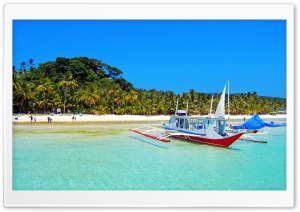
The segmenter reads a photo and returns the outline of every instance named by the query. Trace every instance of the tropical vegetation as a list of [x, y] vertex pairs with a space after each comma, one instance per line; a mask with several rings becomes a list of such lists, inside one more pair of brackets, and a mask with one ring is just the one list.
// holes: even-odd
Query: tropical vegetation
[[[14, 67], [12, 72], [13, 86], [13, 113], [36, 113], [40, 114], [51, 113], [74, 113], [97, 114], [116, 114], [120, 115], [124, 114], [145, 115], [166, 115], [175, 113], [177, 99], [179, 98], [179, 108], [185, 108], [187, 100], [189, 100], [189, 114], [208, 114], [210, 109], [211, 100], [212, 94], [196, 92], [193, 88], [182, 94], [176, 94], [172, 91], [147, 90], [138, 88], [134, 88], [132, 84], [122, 77], [123, 72], [117, 68], [96, 59], [90, 59], [86, 57], [67, 58], [59, 57], [55, 60], [39, 64], [37, 68], [32, 58], [26, 62], [22, 62], [18, 68]], [[286, 99], [280, 98], [259, 96], [257, 92], [240, 93], [230, 94], [230, 114], [266, 114], [286, 108]], [[217, 107], [218, 98], [214, 98], [213, 108]]]

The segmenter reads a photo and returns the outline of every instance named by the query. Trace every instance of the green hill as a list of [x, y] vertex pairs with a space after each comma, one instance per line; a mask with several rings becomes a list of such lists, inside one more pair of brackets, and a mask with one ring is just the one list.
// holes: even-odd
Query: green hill
[[[19, 68], [13, 67], [12, 78], [13, 76], [13, 113], [47, 113], [52, 112], [73, 113], [77, 112], [95, 114], [137, 114], [142, 115], [175, 114], [176, 100], [180, 96], [171, 91], [163, 91], [138, 89], [134, 88], [132, 84], [122, 77], [123, 72], [117, 68], [96, 59], [90, 59], [86, 57], [67, 58], [59, 57], [54, 61], [39, 64], [36, 68], [32, 58], [26, 62], [22, 62]], [[249, 93], [230, 94], [230, 114], [266, 114], [286, 108], [286, 99], [281, 98], [260, 96], [255, 92]], [[211, 94], [201, 93], [195, 91], [193, 88], [181, 95], [179, 108], [185, 108], [187, 99], [190, 101], [189, 114], [208, 114], [210, 108]], [[219, 100], [215, 99], [212, 107], [215, 109]]]

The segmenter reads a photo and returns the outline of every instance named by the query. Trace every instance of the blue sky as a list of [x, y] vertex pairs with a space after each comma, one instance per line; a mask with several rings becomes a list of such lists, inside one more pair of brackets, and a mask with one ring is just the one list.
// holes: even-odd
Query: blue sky
[[178, 94], [193, 89], [198, 92], [213, 93], [222, 91], [225, 84], [230, 80], [230, 93], [243, 93], [256, 91], [261, 96], [286, 97], [286, 22], [282, 20], [189, 20], [106, 20], [86, 20], [14, 20], [13, 25], [13, 64], [18, 68], [21, 62], [33, 58], [35, 64], [43, 63], [49, 61], [55, 61], [57, 57], [65, 57], [69, 58], [82, 56], [98, 59], [123, 71], [123, 77], [137, 88], [173, 91]]

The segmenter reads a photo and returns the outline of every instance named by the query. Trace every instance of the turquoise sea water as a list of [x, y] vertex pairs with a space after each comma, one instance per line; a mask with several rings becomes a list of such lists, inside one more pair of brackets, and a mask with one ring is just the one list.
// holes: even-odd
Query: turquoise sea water
[[[229, 148], [223, 148], [172, 139], [170, 143], [165, 143], [138, 135], [128, 130], [130, 128], [136, 128], [143, 125], [142, 123], [30, 123], [26, 124], [13, 124], [13, 190], [286, 190], [286, 127], [272, 129], [264, 139], [269, 143], [263, 144], [239, 140]], [[160, 127], [159, 121], [155, 123], [145, 123], [143, 124]]]

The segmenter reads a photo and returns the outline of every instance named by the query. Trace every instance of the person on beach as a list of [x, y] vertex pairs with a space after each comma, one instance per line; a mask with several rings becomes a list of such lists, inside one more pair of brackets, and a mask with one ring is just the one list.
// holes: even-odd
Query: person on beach
[[244, 116], [244, 120], [245, 122], [245, 118]]
[[32, 115], [30, 117], [32, 123], [33, 119], [33, 116]]
[[34, 120], [36, 123], [36, 116], [34, 116]]

